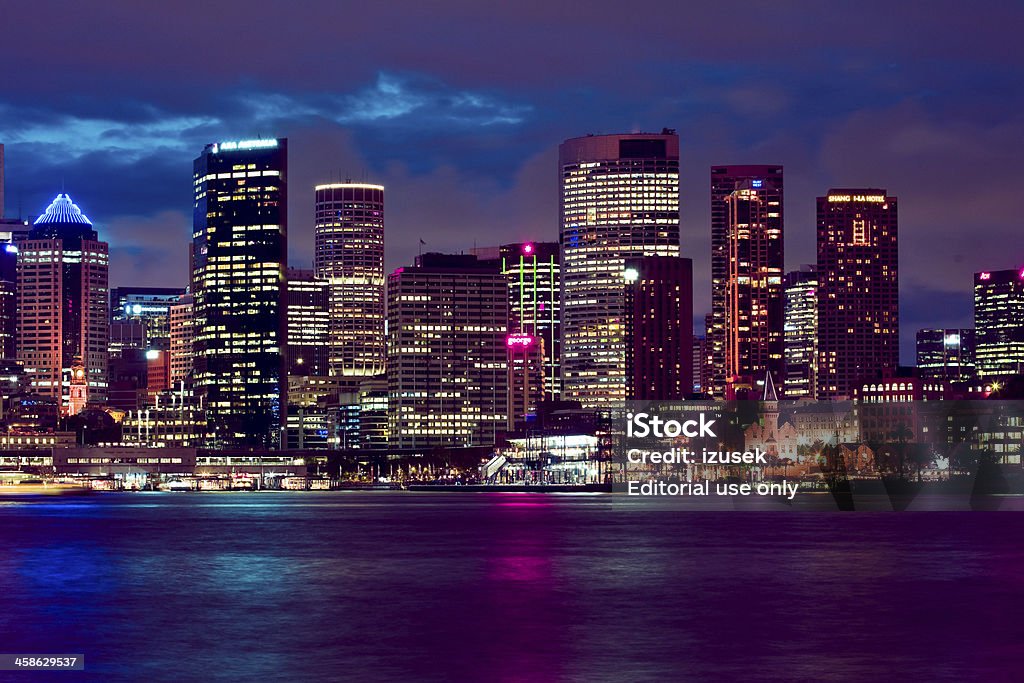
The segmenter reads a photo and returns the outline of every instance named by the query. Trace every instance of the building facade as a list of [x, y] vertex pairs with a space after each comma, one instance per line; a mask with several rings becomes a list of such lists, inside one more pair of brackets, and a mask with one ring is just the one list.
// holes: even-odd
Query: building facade
[[287, 390], [284, 356], [286, 337], [287, 180], [287, 141], [281, 138], [208, 144], [194, 164], [194, 205], [192, 293], [194, 300], [194, 379], [196, 392], [207, 413], [212, 445], [219, 447], [269, 447], [279, 444]]
[[889, 195], [885, 189], [833, 189], [817, 200], [818, 335], [817, 399], [850, 398], [862, 379], [897, 368], [899, 361], [898, 228], [897, 198]]
[[396, 269], [388, 278], [388, 350], [387, 369], [389, 424], [389, 443], [392, 448], [427, 449], [431, 448], [492, 445], [507, 425], [507, 382], [508, 290], [505, 278], [496, 262], [478, 260], [475, 256], [426, 253], [418, 258], [415, 266]]
[[[710, 173], [711, 230], [712, 310], [706, 332], [711, 360], [711, 375], [704, 393], [714, 398], [725, 398], [730, 371], [727, 362], [727, 351], [730, 340], [729, 332], [735, 329], [729, 317], [745, 317], [744, 311], [735, 305], [729, 308], [730, 292], [737, 296], [752, 283], [738, 281], [744, 271], [755, 267], [781, 268], [784, 193], [783, 167], [779, 165], [723, 165], [712, 167]], [[755, 252], [748, 265], [739, 265], [732, 250], [762, 244], [767, 250], [762, 254]], [[743, 209], [755, 209], [756, 233], [740, 232], [738, 223], [743, 223]], [[738, 367], [747, 366], [739, 353], [733, 353]], [[740, 348], [740, 337], [735, 335], [736, 349]], [[753, 375], [759, 379], [765, 372], [759, 371]], [[742, 190], [748, 191], [745, 195], [733, 195]], [[773, 352], [779, 352], [773, 339]]]
[[725, 197], [726, 215], [726, 242], [728, 262], [725, 286], [725, 346], [726, 380], [725, 397], [732, 398], [755, 395], [763, 389], [763, 379], [768, 372], [774, 377], [783, 376], [783, 295], [784, 250], [781, 188], [766, 185], [764, 179], [748, 179], [740, 182], [735, 190]]
[[35, 222], [28, 238], [18, 245], [17, 279], [18, 283], [18, 359], [25, 365], [26, 375], [33, 392], [56, 399], [63, 414], [69, 414], [73, 367], [79, 364], [84, 374], [84, 390], [89, 403], [102, 403], [106, 398], [108, 383], [108, 336], [109, 332], [108, 245], [100, 241], [92, 223], [71, 200], [67, 194], [60, 194]]
[[980, 378], [997, 378], [1020, 374], [1024, 369], [1024, 270], [1012, 270], [986, 271], [974, 274], [974, 291], [975, 351], [977, 372]]
[[559, 166], [561, 182], [562, 344], [562, 377], [564, 398], [580, 402], [585, 408], [599, 408], [620, 404], [626, 397], [625, 284], [622, 275], [626, 259], [648, 256], [679, 256], [680, 245], [679, 202], [679, 140], [674, 131], [666, 129], [660, 134], [600, 135], [569, 139], [559, 146]]
[[788, 399], [813, 398], [816, 393], [818, 320], [817, 301], [818, 278], [814, 266], [805, 266], [800, 270], [787, 273], [784, 285], [784, 379], [783, 386], [784, 396]]
[[17, 352], [17, 272], [18, 246], [12, 242], [0, 243], [0, 360], [15, 360]]
[[145, 325], [147, 341], [155, 348], [165, 350], [169, 349], [170, 325], [170, 307], [185, 294], [184, 288], [124, 287], [111, 288], [111, 322], [138, 321]]
[[356, 392], [361, 379], [384, 373], [385, 351], [384, 324], [385, 317], [384, 232], [384, 186], [347, 182], [321, 185], [315, 188], [316, 197], [314, 270], [316, 277], [329, 283], [330, 332], [329, 361], [331, 374], [348, 378], [350, 383], [347, 391]]
[[186, 294], [175, 303], [171, 305], [169, 310], [170, 330], [169, 346], [170, 360], [170, 381], [173, 388], [177, 388], [182, 381], [190, 380], [192, 372], [194, 355], [193, 350], [194, 335], [193, 320], [194, 309], [192, 294]]
[[692, 260], [684, 258], [652, 256], [626, 260], [623, 276], [626, 282], [627, 400], [682, 400], [691, 396], [693, 383]]
[[289, 375], [311, 375], [324, 376], [328, 375], [329, 339], [329, 285], [327, 281], [316, 279], [312, 270], [289, 268], [287, 284], [287, 371]]
[[[520, 342], [508, 344], [511, 376], [528, 381], [523, 383], [510, 382], [510, 390], [516, 395], [511, 397], [510, 419], [523, 419], [527, 415], [536, 413], [540, 403], [556, 401], [561, 398], [561, 327], [560, 246], [554, 242], [526, 242], [502, 245], [499, 249], [500, 268], [507, 280], [509, 296], [509, 335]], [[523, 392], [514, 392], [514, 386], [523, 386]]]
[[921, 378], [956, 382], [970, 381], [976, 377], [975, 358], [975, 332], [974, 328], [932, 329], [919, 329], [916, 335], [916, 358], [918, 371]]

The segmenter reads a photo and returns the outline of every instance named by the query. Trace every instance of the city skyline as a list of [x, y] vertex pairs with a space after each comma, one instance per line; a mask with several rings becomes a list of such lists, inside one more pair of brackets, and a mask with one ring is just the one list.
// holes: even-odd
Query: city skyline
[[[813, 261], [813, 199], [831, 186], [884, 186], [903, 199], [901, 226], [905, 245], [929, 245], [903, 254], [903, 321], [909, 326], [964, 327], [971, 317], [969, 286], [974, 269], [1018, 267], [1016, 256], [1000, 248], [1017, 229], [1011, 197], [1021, 178], [1021, 90], [1013, 87], [1022, 49], [1010, 31], [1021, 19], [1020, 7], [998, 7], [979, 14], [949, 6], [861, 4], [854, 12], [803, 4], [732, 12], [725, 8], [659, 7], [656, 27], [639, 11], [624, 21], [644, 30], [616, 36], [625, 46], [614, 55], [598, 46], [622, 29], [620, 17], [598, 2], [583, 20], [568, 5], [483, 11], [442, 2], [433, 12], [459, 29], [443, 46], [421, 32], [422, 9], [353, 8], [347, 15], [354, 22], [387, 28], [389, 41], [374, 41], [368, 32], [343, 42], [316, 39], [328, 27], [310, 26], [302, 10], [275, 11], [272, 22], [225, 4], [195, 23], [176, 19], [193, 11], [185, 4], [135, 17], [128, 5], [109, 4], [102, 12], [67, 7], [55, 23], [13, 4], [6, 19], [23, 29], [8, 38], [7, 88], [0, 100], [0, 130], [7, 145], [7, 215], [40, 211], [64, 185], [104, 227], [112, 249], [112, 285], [175, 286], [185, 265], [164, 255], [188, 230], [189, 178], [181, 172], [203, 144], [220, 139], [286, 135], [291, 139], [293, 188], [350, 178], [383, 184], [390, 193], [387, 270], [412, 262], [420, 237], [439, 252], [457, 251], [467, 230], [486, 223], [506, 241], [555, 239], [558, 191], [549, 187], [558, 141], [579, 134], [676, 128], [682, 143], [680, 171], [683, 255], [694, 260], [695, 315], [709, 307], [706, 169], [714, 164], [771, 163], [787, 167], [787, 271]], [[306, 268], [312, 259], [312, 224], [297, 200], [292, 207], [290, 264]], [[69, 55], [70, 33], [113, 37], [100, 52]], [[267, 69], [247, 60], [239, 34], [263, 47]], [[30, 36], [51, 35], [54, 45], [40, 58]], [[766, 33], [787, 38], [770, 52], [757, 47]], [[347, 66], [326, 80], [313, 75], [333, 61]], [[913, 357], [913, 334], [906, 333], [902, 345], [904, 363]], [[945, 298], [942, 321], [929, 314], [929, 302]], [[135, 178], [129, 193], [105, 178]], [[203, 51], [179, 50], [205, 36]], [[132, 15], [130, 34], [116, 30]], [[241, 21], [245, 32], [222, 30]], [[131, 63], [119, 56], [138, 47]]]

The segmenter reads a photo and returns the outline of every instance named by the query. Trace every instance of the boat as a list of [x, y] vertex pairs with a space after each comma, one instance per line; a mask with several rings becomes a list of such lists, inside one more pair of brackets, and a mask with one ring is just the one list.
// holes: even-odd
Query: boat
[[49, 480], [34, 474], [20, 471], [11, 471], [7, 472], [0, 472], [0, 499], [11, 496], [36, 495], [68, 495], [90, 493], [91, 489], [87, 485], [77, 482], [73, 482]]

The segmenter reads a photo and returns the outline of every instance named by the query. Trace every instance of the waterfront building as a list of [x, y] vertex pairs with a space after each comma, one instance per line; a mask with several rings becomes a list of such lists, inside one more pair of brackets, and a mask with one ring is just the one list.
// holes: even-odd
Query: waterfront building
[[372, 184], [345, 182], [319, 185], [315, 189], [315, 236], [314, 269], [316, 277], [328, 283], [330, 328], [328, 358], [331, 374], [347, 378], [347, 391], [356, 391], [362, 378], [378, 375], [384, 371], [385, 354], [384, 197], [384, 186]]
[[706, 335], [702, 334], [693, 336], [692, 358], [693, 356], [692, 365], [693, 370], [692, 377], [692, 393], [697, 396], [703, 395], [709, 376], [705, 360], [708, 353], [708, 345]]
[[852, 396], [860, 381], [882, 372], [895, 370], [899, 361], [898, 229], [898, 200], [884, 189], [830, 189], [827, 195], [817, 198], [818, 345], [817, 382], [817, 399], [832, 399]]
[[377, 376], [364, 379], [360, 384], [359, 401], [359, 444], [361, 449], [370, 450], [387, 450], [389, 439], [388, 410], [389, 402], [387, 384], [387, 376], [382, 374]]
[[817, 298], [818, 277], [814, 267], [809, 265], [787, 274], [784, 285], [784, 375], [783, 392], [786, 399], [813, 398], [816, 392], [816, 379], [818, 320]]
[[194, 303], [194, 380], [198, 398], [206, 409], [212, 445], [219, 447], [267, 447], [279, 444], [287, 389], [284, 361], [286, 337], [287, 179], [287, 141], [283, 139], [259, 139], [208, 144], [194, 163], [194, 206], [192, 292]]
[[666, 129], [660, 134], [593, 135], [566, 140], [559, 148], [559, 169], [561, 181], [561, 222], [562, 336], [561, 357], [563, 398], [580, 402], [586, 408], [608, 407], [621, 403], [626, 397], [625, 281], [622, 276], [626, 259], [648, 256], [678, 257], [680, 249], [679, 200], [679, 139], [674, 131]]
[[975, 351], [977, 372], [980, 378], [1005, 378], [1024, 372], [1024, 270], [1011, 269], [974, 273], [974, 295]]
[[953, 382], [968, 382], [976, 376], [975, 367], [975, 330], [971, 328], [935, 329], [928, 328], [919, 330], [916, 335], [916, 356], [919, 373], [922, 378]]
[[414, 266], [395, 269], [388, 279], [388, 354], [387, 369], [390, 448], [421, 449], [493, 445], [507, 424], [507, 382], [508, 288], [497, 262], [480, 260], [475, 256], [428, 253], [418, 257]]
[[[718, 400], [726, 396], [729, 371], [727, 352], [732, 338], [737, 369], [752, 366], [740, 353], [753, 340], [755, 350], [772, 348], [767, 355], [781, 354], [775, 332], [781, 324], [773, 305], [770, 317], [766, 301], [769, 291], [776, 292], [776, 284], [767, 280], [781, 274], [783, 245], [782, 241], [784, 188], [783, 166], [778, 165], [713, 165], [710, 174], [712, 309], [706, 329], [712, 373], [704, 393]], [[758, 306], [758, 324], [750, 329], [737, 330], [730, 317], [747, 318], [756, 302]], [[730, 306], [730, 291], [733, 296], [745, 295], [744, 300]], [[739, 280], [751, 277], [747, 272], [764, 273], [755, 280]], [[765, 247], [763, 252], [748, 252], [749, 247]], [[762, 367], [753, 374], [759, 378], [766, 371]], [[741, 255], [747, 255], [744, 263], [739, 262]], [[755, 230], [749, 230], [751, 217]], [[771, 366], [777, 371], [775, 360]]]
[[191, 377], [194, 357], [193, 348], [194, 337], [193, 330], [193, 297], [189, 294], [185, 294], [169, 308], [170, 331], [169, 346], [170, 382], [173, 388], [179, 387], [181, 383]]
[[0, 243], [0, 360], [15, 360], [17, 352], [17, 272], [18, 246], [12, 242]]
[[[508, 344], [509, 353], [510, 421], [521, 420], [537, 412], [540, 403], [560, 400], [561, 393], [561, 328], [560, 245], [555, 242], [526, 242], [501, 245], [497, 254], [502, 272], [508, 283], [509, 339], [514, 341]], [[481, 250], [474, 250], [474, 254], [480, 255]]]
[[311, 375], [324, 376], [328, 374], [329, 329], [330, 321], [328, 304], [329, 296], [329, 285], [327, 281], [316, 279], [312, 270], [288, 268], [287, 285], [287, 371], [289, 375]]
[[627, 400], [683, 400], [691, 395], [693, 382], [692, 285], [692, 260], [684, 258], [661, 256], [626, 259], [623, 275], [626, 285]]
[[734, 398], [756, 395], [766, 373], [775, 376], [783, 376], [783, 287], [784, 253], [781, 185], [766, 185], [762, 179], [748, 179], [737, 183], [737, 187], [724, 198], [726, 213], [726, 253], [728, 260], [725, 283], [725, 397]]
[[18, 323], [17, 357], [24, 365], [32, 392], [56, 399], [63, 414], [69, 414], [72, 373], [72, 367], [77, 358], [81, 360], [88, 403], [102, 403], [106, 398], [108, 379], [108, 336], [109, 332], [108, 295], [108, 244], [100, 241], [92, 223], [67, 194], [59, 194], [35, 222], [27, 238], [17, 245]]

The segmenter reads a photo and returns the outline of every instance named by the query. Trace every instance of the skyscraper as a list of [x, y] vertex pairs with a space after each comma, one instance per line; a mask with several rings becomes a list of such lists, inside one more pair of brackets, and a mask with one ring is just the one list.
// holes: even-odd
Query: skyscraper
[[769, 372], [772, 377], [781, 377], [783, 364], [783, 314], [782, 279], [784, 267], [781, 192], [766, 186], [762, 179], [740, 181], [738, 187], [725, 198], [728, 265], [726, 280], [725, 327], [726, 397], [761, 395], [757, 385], [764, 382]]
[[[58, 399], [64, 415], [83, 405], [82, 401], [101, 402], [105, 400], [108, 386], [108, 245], [100, 240], [91, 222], [67, 194], [60, 194], [35, 222], [28, 238], [18, 245], [18, 358], [24, 366], [34, 392]], [[71, 377], [75, 368], [82, 370], [83, 378]], [[75, 384], [76, 401], [71, 404], [72, 380]]]
[[980, 378], [1000, 378], [1024, 372], [1024, 269], [979, 272], [974, 274], [974, 290], [975, 352], [977, 371]]
[[178, 388], [181, 382], [189, 378], [192, 372], [194, 355], [193, 350], [194, 337], [193, 328], [194, 303], [191, 294], [186, 294], [169, 307], [170, 335], [169, 351], [170, 355], [170, 383], [172, 388]]
[[362, 378], [376, 376], [384, 371], [385, 351], [384, 326], [385, 315], [384, 274], [384, 187], [379, 185], [346, 182], [316, 186], [315, 241], [314, 269], [316, 277], [329, 283], [330, 336], [329, 349], [330, 374], [348, 379], [344, 392], [356, 392]]
[[889, 196], [885, 189], [831, 189], [826, 196], [817, 198], [818, 340], [817, 399], [851, 397], [860, 380], [897, 368], [899, 359], [898, 234], [897, 197]]
[[710, 375], [708, 371], [709, 364], [707, 363], [708, 347], [706, 335], [694, 335], [693, 342], [693, 373], [692, 388], [693, 394], [702, 396]]
[[475, 256], [427, 253], [418, 258], [415, 266], [396, 269], [388, 278], [388, 350], [387, 375], [389, 403], [389, 440], [392, 448], [425, 448], [492, 445], [507, 425], [507, 345], [508, 295], [506, 280], [495, 261], [479, 261]]
[[17, 272], [18, 246], [11, 242], [0, 243], [0, 360], [12, 361], [16, 359], [17, 348], [16, 344], [17, 336]]
[[647, 256], [678, 256], [680, 248], [679, 203], [679, 140], [674, 131], [666, 129], [660, 134], [636, 134], [589, 136], [566, 140], [558, 149], [561, 183], [562, 315], [562, 372], [564, 397], [590, 408], [605, 407], [622, 402], [626, 396], [625, 282], [622, 276], [626, 259]]
[[975, 330], [971, 328], [955, 329], [920, 329], [916, 335], [916, 356], [918, 372], [922, 378], [949, 381], [967, 381], [976, 377], [975, 358]]
[[691, 395], [693, 382], [692, 261], [686, 258], [651, 256], [626, 260], [623, 276], [626, 282], [627, 396], [628, 400], [683, 400]]
[[502, 245], [499, 250], [501, 269], [507, 280], [509, 291], [509, 334], [521, 340], [530, 340], [529, 345], [509, 345], [511, 364], [525, 363], [530, 367], [510, 367], [511, 376], [528, 380], [529, 396], [515, 397], [510, 417], [521, 420], [526, 414], [535, 413], [540, 403], [559, 400], [561, 393], [561, 377], [560, 252], [558, 242], [527, 242]]
[[818, 277], [813, 266], [808, 265], [799, 270], [788, 273], [785, 280], [784, 301], [784, 395], [787, 399], [812, 398], [816, 395], [816, 378], [818, 323], [817, 303]]
[[[711, 230], [712, 312], [706, 334], [711, 360], [711, 374], [705, 393], [720, 400], [726, 395], [729, 376], [751, 367], [753, 371], [743, 373], [759, 381], [766, 374], [761, 366], [764, 360], [744, 359], [742, 354], [753, 339], [758, 339], [754, 351], [762, 344], [766, 357], [781, 353], [776, 336], [781, 333], [781, 314], [776, 312], [774, 303], [768, 316], [767, 297], [779, 292], [774, 282], [769, 287], [768, 270], [782, 272], [784, 216], [783, 212], [784, 194], [783, 167], [778, 165], [726, 165], [712, 167], [710, 172]], [[745, 265], [737, 262], [732, 250], [750, 246], [764, 247], [764, 252], [750, 252]], [[740, 331], [734, 319], [749, 318], [755, 301], [759, 307], [754, 320], [756, 327]], [[754, 210], [754, 232], [737, 224], [750, 219], [743, 211]], [[765, 272], [752, 283], [745, 271], [761, 272]], [[734, 351], [731, 369], [727, 355], [731, 338]], [[730, 307], [730, 294], [743, 298]], [[779, 375], [774, 360], [771, 368], [776, 379]], [[770, 340], [767, 333], [769, 326], [774, 330]]]
[[287, 323], [288, 327], [286, 360], [288, 375], [312, 375], [323, 376], [328, 374], [328, 339], [329, 325], [328, 302], [329, 286], [327, 282], [315, 278], [312, 270], [289, 268], [287, 272]]
[[195, 322], [194, 377], [197, 392], [207, 411], [209, 433], [216, 446], [259, 447], [278, 443], [287, 389], [284, 361], [286, 338], [285, 274], [287, 249], [287, 141], [283, 139], [262, 139], [208, 144], [194, 163], [193, 293]]

